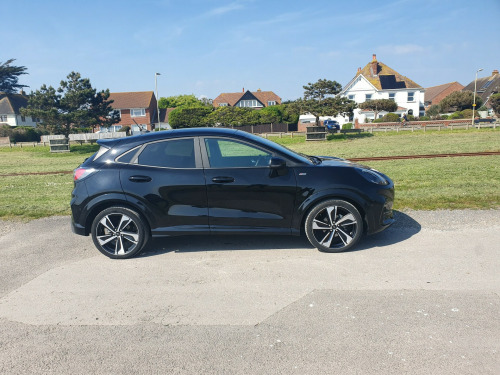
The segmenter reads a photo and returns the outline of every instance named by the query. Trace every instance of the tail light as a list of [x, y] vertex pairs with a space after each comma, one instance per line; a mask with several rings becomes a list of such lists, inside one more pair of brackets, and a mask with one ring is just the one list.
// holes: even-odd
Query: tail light
[[88, 176], [94, 172], [95, 172], [95, 169], [91, 168], [78, 168], [74, 170], [74, 181], [78, 181]]

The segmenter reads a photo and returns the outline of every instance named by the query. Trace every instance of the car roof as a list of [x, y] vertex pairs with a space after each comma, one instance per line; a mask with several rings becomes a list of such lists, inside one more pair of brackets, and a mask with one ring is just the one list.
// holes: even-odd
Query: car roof
[[164, 131], [152, 132], [140, 135], [136, 135], [128, 137], [113, 139], [102, 139], [97, 141], [98, 144], [111, 148], [118, 145], [122, 146], [126, 145], [139, 144], [158, 140], [191, 136], [236, 135], [236, 134], [244, 137], [244, 132], [235, 129], [221, 128], [185, 128], [181, 129], [167, 130]]

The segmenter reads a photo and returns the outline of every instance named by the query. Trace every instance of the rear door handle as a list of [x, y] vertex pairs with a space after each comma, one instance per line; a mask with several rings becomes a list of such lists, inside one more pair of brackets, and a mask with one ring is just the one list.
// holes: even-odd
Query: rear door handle
[[230, 183], [234, 182], [234, 178], [233, 177], [219, 176], [221, 177], [216, 177], [212, 178], [212, 181], [215, 183]]
[[138, 182], [142, 183], [145, 182], [149, 182], [153, 179], [151, 177], [147, 176], [143, 176], [137, 175], [139, 176], [131, 176], [129, 177], [129, 181], [134, 182]]

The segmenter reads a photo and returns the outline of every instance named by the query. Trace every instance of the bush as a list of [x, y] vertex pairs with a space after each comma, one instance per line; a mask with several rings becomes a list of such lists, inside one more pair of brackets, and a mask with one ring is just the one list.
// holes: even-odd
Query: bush
[[383, 118], [385, 122], [399, 122], [400, 120], [400, 116], [394, 113], [387, 113]]
[[[462, 117], [463, 118], [467, 119], [468, 118], [472, 118], [473, 113], [472, 109], [466, 109], [460, 112]], [[479, 116], [476, 110], [475, 115], [475, 116]]]
[[2, 126], [0, 129], [0, 137], [9, 137], [12, 143], [23, 142], [40, 142], [41, 136], [49, 133], [38, 128], [28, 127], [18, 127]]
[[413, 115], [407, 115], [408, 122], [409, 121], [418, 121], [418, 117], [416, 117]]
[[380, 118], [379, 118], [372, 121], [372, 123], [380, 123], [385, 122], [383, 118], [384, 117]]
[[342, 129], [351, 129], [353, 128], [353, 124], [351, 123], [347, 123], [343, 125], [342, 124]]
[[432, 119], [428, 116], [422, 116], [418, 119], [421, 121], [428, 121]]
[[445, 114], [439, 116], [437, 116], [436, 119], [439, 120], [445, 120], [449, 119], [450, 116]]

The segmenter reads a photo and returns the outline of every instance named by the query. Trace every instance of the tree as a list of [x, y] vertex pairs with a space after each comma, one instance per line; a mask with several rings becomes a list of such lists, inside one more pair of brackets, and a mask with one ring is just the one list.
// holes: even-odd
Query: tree
[[169, 115], [169, 124], [174, 128], [199, 127], [205, 126], [207, 123], [207, 116], [212, 112], [211, 108], [205, 107], [201, 107], [181, 108], [183, 107], [173, 110]]
[[347, 98], [341, 97], [332, 97], [341, 91], [341, 85], [337, 82], [324, 79], [320, 79], [315, 83], [308, 83], [308, 85], [303, 86], [304, 90], [304, 99], [301, 98], [290, 104], [289, 107], [293, 111], [300, 113], [310, 113], [316, 117], [316, 125], [319, 126], [319, 117], [328, 115], [332, 116], [336, 116], [339, 114], [351, 114], [355, 107], [355, 103]]
[[61, 81], [60, 86], [57, 90], [50, 86], [42, 85], [40, 89], [31, 94], [26, 108], [21, 108], [21, 114], [25, 116], [31, 116], [41, 119], [44, 125], [54, 133], [63, 134], [68, 137], [72, 128], [82, 127], [109, 126], [119, 121], [119, 117], [112, 109], [111, 105], [112, 101], [108, 100], [110, 94], [108, 89], [99, 92], [91, 86], [89, 78], [81, 78], [80, 73], [72, 72], [67, 76], [67, 81]]
[[194, 94], [189, 95], [183, 95], [171, 96], [166, 98], [164, 97], [160, 98], [158, 104], [159, 108], [178, 108], [183, 107], [181, 108], [192, 107], [212, 107], [211, 100], [207, 98], [197, 99]]
[[282, 116], [282, 114], [278, 106], [271, 106], [263, 108], [259, 111], [260, 123], [265, 124], [272, 124], [276, 123], [281, 122]]
[[29, 86], [18, 84], [18, 80], [20, 75], [29, 74], [26, 72], [27, 68], [23, 66], [14, 66], [10, 64], [16, 60], [14, 59], [10, 59], [3, 63], [0, 62], [0, 91], [8, 93], [15, 93], [21, 89]]
[[434, 118], [438, 116], [439, 114], [439, 105], [435, 104], [429, 107], [426, 112], [426, 115], [432, 118]]
[[[439, 103], [440, 111], [441, 113], [446, 112], [453, 111], [461, 111], [465, 109], [472, 109], [474, 101], [474, 95], [472, 91], [466, 90], [464, 91], [456, 91], [452, 93], [447, 96]], [[476, 95], [476, 106], [479, 108], [482, 104], [482, 99]]]
[[492, 108], [497, 116], [500, 116], [500, 93], [490, 95], [489, 102]]
[[362, 109], [370, 110], [374, 112], [374, 119], [377, 119], [377, 116], [380, 111], [392, 112], [396, 111], [398, 107], [396, 102], [392, 100], [388, 99], [376, 99], [374, 100], [370, 100], [359, 104], [359, 108]]

